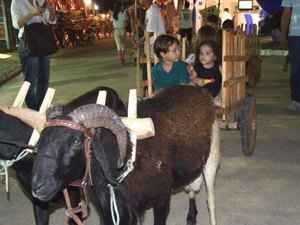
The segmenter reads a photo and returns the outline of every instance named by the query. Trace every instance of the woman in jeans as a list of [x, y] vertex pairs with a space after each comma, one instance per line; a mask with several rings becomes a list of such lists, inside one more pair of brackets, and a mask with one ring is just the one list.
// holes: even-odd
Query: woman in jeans
[[50, 71], [50, 55], [43, 56], [33, 57], [26, 56], [23, 38], [24, 28], [25, 24], [38, 23], [46, 23], [55, 21], [55, 16], [52, 9], [51, 4], [45, 3], [45, 0], [12, 0], [11, 9], [12, 19], [14, 28], [19, 30], [18, 36], [19, 40], [19, 44], [18, 48], [20, 61], [22, 66], [23, 73], [25, 77], [25, 80], [31, 83], [30, 87], [25, 100], [28, 107], [35, 110], [39, 109], [41, 105], [45, 95], [48, 88]]
[[113, 22], [114, 30], [114, 36], [117, 48], [119, 61], [120, 61], [120, 65], [124, 65], [125, 61], [125, 50], [126, 30], [126, 20], [127, 20], [126, 16], [124, 12], [124, 8], [122, 4], [121, 3], [117, 3], [115, 6], [114, 10], [111, 17], [111, 21]]

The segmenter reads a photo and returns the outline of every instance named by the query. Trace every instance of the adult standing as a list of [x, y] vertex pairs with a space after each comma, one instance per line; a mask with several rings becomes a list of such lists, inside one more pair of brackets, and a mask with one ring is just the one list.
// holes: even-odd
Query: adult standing
[[229, 12], [229, 9], [228, 8], [224, 8], [224, 12], [222, 13], [221, 20], [221, 27], [224, 21], [230, 19], [228, 20], [232, 20], [232, 16]]
[[124, 65], [125, 61], [125, 50], [126, 30], [126, 20], [127, 20], [126, 16], [124, 12], [124, 7], [121, 3], [117, 3], [114, 8], [111, 18], [110, 18], [113, 23], [114, 29], [114, 36], [117, 48], [119, 61], [120, 61], [120, 65]]
[[27, 106], [32, 109], [37, 110], [39, 109], [41, 105], [48, 88], [49, 83], [50, 69], [50, 55], [36, 57], [26, 56], [23, 38], [24, 28], [25, 24], [54, 22], [55, 20], [55, 16], [52, 9], [52, 5], [44, 2], [46, 0], [12, 0], [11, 8], [12, 20], [14, 28], [19, 30], [18, 36], [19, 40], [19, 44], [18, 48], [19, 56], [25, 80], [31, 83], [29, 90], [25, 99]]
[[[158, 36], [162, 34], [165, 34], [165, 29], [163, 19], [160, 10], [157, 6], [156, 4], [152, 4], [152, 0], [139, 0], [141, 6], [146, 8], [145, 23], [144, 25], [140, 24], [138, 25], [144, 27], [145, 32], [149, 32], [151, 37], [150, 36], [151, 55], [153, 55], [153, 47], [155, 39], [155, 37], [153, 35], [155, 32], [157, 35]], [[139, 42], [145, 40], [143, 37]]]
[[282, 0], [282, 7], [284, 7], [283, 13], [281, 19], [281, 44], [284, 49], [289, 51], [290, 65], [291, 69], [290, 74], [290, 87], [291, 93], [290, 97], [292, 102], [288, 109], [293, 112], [300, 112], [300, 23], [299, 19], [300, 15], [300, 6], [298, 1], [294, 0]]

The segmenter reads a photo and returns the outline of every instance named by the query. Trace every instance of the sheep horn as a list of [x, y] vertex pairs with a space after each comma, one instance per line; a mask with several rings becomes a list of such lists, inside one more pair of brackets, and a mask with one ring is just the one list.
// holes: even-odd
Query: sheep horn
[[45, 122], [46, 122], [46, 116], [34, 110], [26, 108], [16, 107], [10, 107], [0, 106], [0, 110], [1, 110], [7, 114], [18, 118], [25, 123], [35, 129], [40, 133], [44, 127]]
[[89, 128], [94, 127], [104, 127], [111, 130], [116, 136], [120, 152], [119, 158], [117, 166], [120, 168], [123, 166], [124, 160], [126, 154], [127, 146], [127, 132], [126, 128], [121, 119], [114, 111], [107, 107], [102, 105], [94, 104], [89, 104], [80, 107], [76, 109], [72, 112], [69, 115], [73, 118], [75, 122], [79, 123], [83, 123], [85, 127]]
[[63, 113], [63, 109], [61, 104], [53, 104], [51, 105], [50, 105], [46, 112], [46, 117], [47, 121], [52, 119], [58, 116], [61, 116]]

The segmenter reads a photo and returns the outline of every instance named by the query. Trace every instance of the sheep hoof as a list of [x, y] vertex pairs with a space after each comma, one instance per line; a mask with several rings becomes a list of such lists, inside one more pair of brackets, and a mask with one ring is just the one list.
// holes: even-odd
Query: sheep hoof
[[193, 219], [194, 220], [191, 220], [187, 219], [187, 225], [196, 225], [197, 223], [197, 221]]

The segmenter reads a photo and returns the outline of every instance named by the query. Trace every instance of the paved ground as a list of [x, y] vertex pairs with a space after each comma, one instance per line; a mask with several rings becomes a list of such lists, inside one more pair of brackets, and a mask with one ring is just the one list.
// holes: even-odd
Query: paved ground
[[[299, 190], [300, 186], [300, 115], [292, 114], [286, 111], [286, 107], [289, 103], [288, 72], [281, 71], [284, 57], [263, 57], [263, 71], [260, 83], [252, 90], [255, 94], [257, 103], [258, 129], [255, 154], [250, 158], [246, 158], [242, 155], [240, 134], [239, 130], [221, 131], [221, 149], [222, 157], [216, 183], [217, 213], [217, 220], [220, 225], [288, 225], [300, 224], [299, 204], [300, 200]], [[129, 88], [134, 88], [135, 67], [131, 64], [121, 67], [115, 61], [115, 52], [111, 40], [99, 40], [96, 45], [75, 49], [71, 48], [58, 52], [52, 59], [51, 86], [57, 90], [54, 101], [63, 103], [76, 96], [94, 87], [101, 85], [108, 85], [116, 89], [127, 102], [127, 92]], [[11, 185], [10, 201], [7, 201], [4, 185], [0, 183], [0, 224], [18, 225], [23, 224], [34, 224], [32, 211], [30, 202], [20, 190], [14, 178], [11, 178]], [[184, 225], [188, 205], [187, 194], [180, 192], [172, 196], [171, 209], [167, 224], [174, 225]], [[11, 104], [22, 82], [22, 77], [18, 76], [0, 88], [0, 104]], [[198, 224], [209, 224], [208, 214], [205, 201], [205, 188], [197, 197], [197, 204], [199, 209]], [[66, 224], [66, 219], [63, 208], [59, 205], [53, 205], [53, 211], [51, 217], [51, 225], [57, 225]], [[86, 221], [86, 225], [99, 224], [97, 214], [92, 206], [90, 216]], [[148, 210], [145, 216], [144, 225], [153, 224], [152, 211]]]

